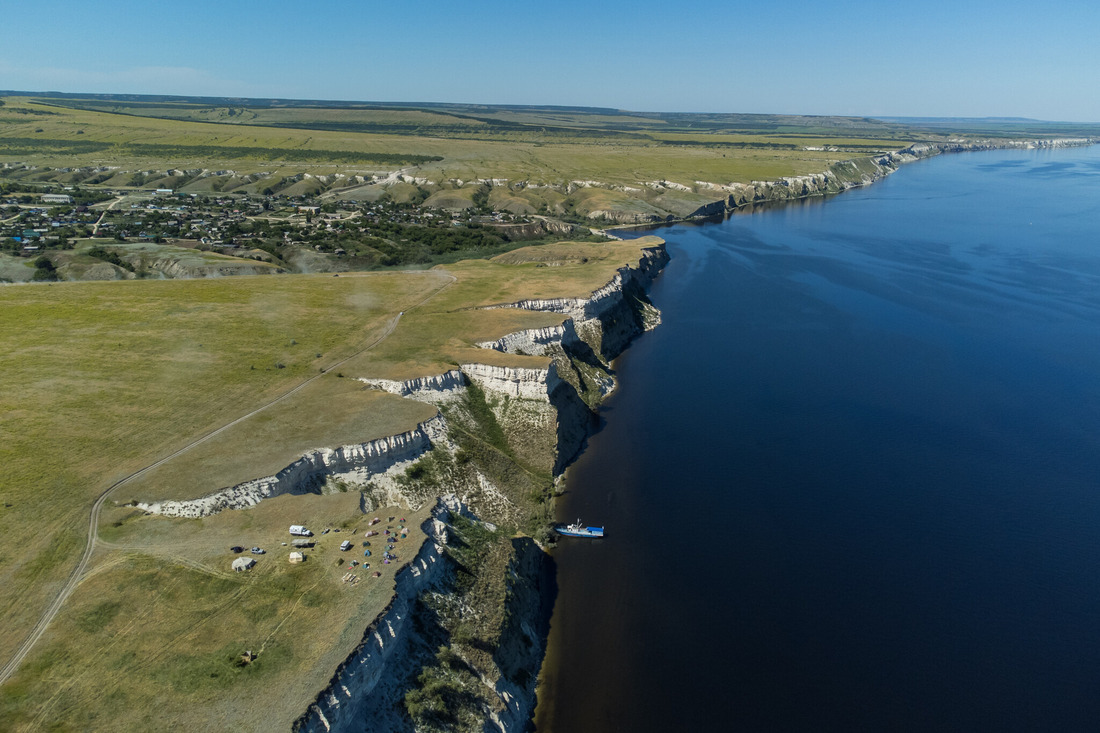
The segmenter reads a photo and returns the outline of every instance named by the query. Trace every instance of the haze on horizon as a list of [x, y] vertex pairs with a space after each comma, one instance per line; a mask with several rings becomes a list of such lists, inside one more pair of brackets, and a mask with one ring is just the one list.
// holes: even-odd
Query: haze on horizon
[[[0, 52], [0, 90], [346, 100], [592, 106], [642, 111], [719, 112], [928, 117], [1022, 117], [1053, 121], [1100, 122], [1100, 97], [1094, 94], [1100, 55], [1094, 32], [1100, 25], [1100, 5], [1072, 0], [1058, 0], [1040, 8], [1017, 1], [978, 0], [965, 4], [935, 0], [912, 5], [892, 5], [863, 0], [742, 6], [709, 0], [671, 5], [653, 0], [586, 2], [571, 0], [536, 7], [497, 0], [440, 0], [423, 5], [371, 2], [352, 4], [323, 0], [307, 5], [278, 0], [268, 2], [157, 4], [120, 0], [108, 5], [57, 0], [6, 7], [4, 22], [10, 41]], [[35, 45], [13, 42], [37, 38]]]

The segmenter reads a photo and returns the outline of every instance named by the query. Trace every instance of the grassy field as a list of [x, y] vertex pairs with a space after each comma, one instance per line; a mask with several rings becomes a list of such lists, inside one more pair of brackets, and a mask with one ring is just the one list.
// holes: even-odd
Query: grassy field
[[[391, 598], [398, 564], [371, 563], [370, 570], [354, 569], [360, 580], [355, 586], [340, 581], [354, 558], [365, 562], [360, 546], [369, 517], [358, 513], [358, 494], [274, 498], [246, 512], [227, 512], [201, 521], [129, 519], [118, 513], [102, 534], [108, 543], [102, 557], [20, 672], [3, 689], [0, 706], [5, 730], [165, 730], [167, 729], [284, 731], [327, 682], [334, 669], [354, 648], [366, 627]], [[344, 529], [319, 538], [302, 565], [289, 565], [286, 525], [292, 522]], [[425, 536], [417, 529], [428, 513], [396, 507], [381, 509], [377, 515], [406, 518], [414, 531], [394, 548], [402, 562], [413, 558]], [[262, 546], [267, 550], [250, 572], [233, 573], [231, 545]], [[357, 549], [343, 554], [337, 548], [343, 539], [354, 539]], [[246, 650], [259, 655], [250, 665], [240, 663]], [[395, 522], [377, 526], [401, 527]]]
[[759, 120], [730, 115], [719, 120], [642, 116], [626, 113], [593, 113], [503, 109], [372, 109], [216, 107], [183, 103], [159, 104], [7, 97], [0, 118], [0, 160], [19, 160], [47, 166], [108, 165], [130, 170], [178, 168], [231, 169], [238, 173], [264, 172], [281, 176], [303, 171], [321, 173], [391, 170], [407, 165], [429, 180], [492, 178], [560, 185], [573, 180], [592, 180], [628, 186], [662, 178], [690, 185], [699, 179], [723, 184], [822, 171], [831, 163], [854, 154], [807, 150], [803, 147], [840, 146], [859, 151], [896, 149], [920, 137], [911, 128], [865, 121], [841, 125], [825, 117], [809, 123], [765, 126]]
[[[157, 721], [190, 726], [266, 729], [271, 720], [288, 721], [301, 712], [364, 628], [389, 600], [392, 576], [352, 588], [340, 583], [338, 534], [327, 535], [311, 561], [296, 567], [285, 564], [286, 525], [298, 522], [351, 529], [363, 520], [357, 494], [286, 496], [198, 521], [155, 517], [122, 505], [134, 498], [190, 498], [280, 469], [306, 449], [357, 442], [406, 430], [434, 413], [428, 406], [367, 389], [352, 376], [405, 378], [438, 372], [468, 360], [545, 365], [545, 358], [504, 355], [472, 346], [515, 330], [560, 322], [561, 315], [476, 308], [531, 297], [583, 296], [608, 281], [617, 267], [637, 260], [642, 242], [559, 244], [516, 250], [491, 261], [469, 261], [425, 272], [162, 281], [135, 281], [23, 285], [0, 289], [0, 336], [8, 346], [0, 361], [11, 389], [0, 392], [0, 429], [8, 437], [0, 447], [2, 519], [23, 534], [0, 568], [1, 657], [12, 654], [82, 551], [89, 506], [113, 482], [312, 379], [303, 389], [118, 489], [101, 518], [101, 541], [89, 573], [20, 670], [4, 687], [0, 712], [14, 729], [87, 728], [147, 729]], [[268, 548], [256, 570], [244, 576], [227, 572], [233, 544]], [[243, 650], [265, 650], [255, 665], [236, 665]], [[384, 337], [402, 310], [397, 330]]]
[[250, 411], [355, 352], [383, 333], [399, 310], [407, 309], [450, 281], [438, 273], [390, 273], [333, 277], [309, 276], [270, 278], [243, 277], [211, 280], [141, 281], [14, 286], [0, 289], [0, 336], [5, 344], [0, 360], [8, 388], [0, 392], [0, 457], [6, 470], [0, 475], [0, 518], [10, 526], [35, 528], [0, 568], [0, 617], [9, 633], [0, 636], [0, 657], [11, 653], [31, 619], [35, 619], [80, 552], [89, 504], [111, 483], [240, 415]]

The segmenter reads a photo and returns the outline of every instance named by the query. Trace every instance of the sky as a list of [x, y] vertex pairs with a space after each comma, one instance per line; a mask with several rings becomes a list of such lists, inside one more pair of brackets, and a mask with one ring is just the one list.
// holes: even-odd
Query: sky
[[1023, 117], [1055, 121], [1100, 122], [1100, 3], [1055, 0], [1045, 3], [987, 0], [899, 3], [888, 0], [764, 0], [758, 3], [713, 2], [709, 0], [561, 0], [551, 3], [487, 0], [257, 2], [253, 0], [165, 2], [42, 0], [4, 3], [0, 18], [6, 41], [0, 48], [0, 90], [123, 93], [372, 101], [596, 106], [638, 111], [724, 112], [878, 116]]

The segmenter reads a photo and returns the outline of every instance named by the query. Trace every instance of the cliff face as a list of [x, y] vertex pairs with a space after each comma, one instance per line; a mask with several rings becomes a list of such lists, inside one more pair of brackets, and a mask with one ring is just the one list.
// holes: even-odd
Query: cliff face
[[549, 419], [545, 411], [528, 410], [524, 420], [515, 417], [523, 412], [508, 402], [498, 408], [497, 417], [517, 433], [545, 431], [543, 426], [550, 420], [556, 426], [556, 440], [553, 449], [553, 474], [558, 477], [580, 452], [597, 421], [593, 409], [615, 386], [610, 362], [623, 351], [632, 339], [660, 323], [659, 313], [649, 301], [645, 291], [669, 259], [664, 247], [646, 248], [636, 265], [620, 268], [610, 281], [585, 298], [536, 299], [495, 306], [491, 308], [515, 308], [564, 314], [566, 318], [560, 326], [518, 332], [480, 346], [504, 352], [549, 356], [552, 360], [547, 370], [527, 370], [506, 374], [498, 368], [476, 369], [464, 364], [463, 371], [489, 393], [547, 402], [553, 408]]
[[435, 402], [455, 394], [465, 386], [466, 382], [461, 371], [457, 370], [451, 370], [442, 374], [410, 379], [401, 381], [380, 379], [360, 379], [364, 383], [387, 392], [428, 402]]
[[[723, 197], [699, 207], [685, 218], [707, 217], [723, 214], [748, 205], [790, 200], [837, 193], [845, 190], [870, 184], [894, 172], [903, 164], [945, 153], [1001, 149], [1035, 149], [1079, 146], [1092, 144], [1092, 140], [1084, 138], [1067, 138], [1048, 140], [1025, 140], [1005, 141], [1001, 140], [967, 141], [960, 140], [938, 143], [916, 143], [904, 149], [873, 156], [835, 163], [823, 172], [809, 175], [785, 177], [774, 181], [755, 181], [749, 184], [718, 185], [705, 182], [697, 182], [700, 187], [723, 195]], [[660, 216], [647, 220], [651, 222], [660, 221]]]
[[[299, 722], [296, 731], [416, 730], [420, 725], [405, 712], [411, 691], [421, 690], [423, 675], [463, 686], [464, 705], [473, 706], [472, 718], [452, 724], [456, 730], [520, 731], [526, 729], [535, 703], [535, 687], [543, 655], [555, 590], [552, 560], [533, 539], [521, 537], [498, 540], [477, 554], [505, 553], [505, 565], [488, 563], [477, 571], [473, 589], [457, 591], [453, 574], [399, 576], [397, 598]], [[502, 352], [549, 356], [547, 368], [505, 367], [469, 363], [444, 374], [397, 382], [372, 382], [378, 388], [441, 405], [456, 455], [483, 442], [462, 435], [491, 432], [471, 417], [478, 403], [489, 411], [481, 417], [503, 430], [511, 459], [496, 449], [472, 460], [477, 465], [476, 482], [454, 480], [459, 470], [452, 466], [445, 482], [460, 493], [449, 505], [452, 513], [494, 519], [521, 515], [515, 488], [507, 485], [517, 463], [558, 476], [579, 451], [596, 423], [592, 406], [614, 385], [609, 363], [636, 336], [660, 321], [644, 292], [668, 259], [663, 248], [652, 248], [636, 266], [624, 268], [587, 298], [526, 301], [500, 306], [557, 312], [566, 316], [561, 326], [517, 332], [480, 346]], [[440, 537], [443, 516], [437, 522], [434, 544], [448, 566], [458, 573], [469, 556], [453, 554]], [[472, 619], [492, 618], [479, 641], [463, 642]], [[463, 660], [460, 674], [439, 661], [444, 649]], [[410, 599], [425, 592], [436, 600], [415, 605]]]
[[137, 507], [148, 512], [168, 516], [195, 518], [211, 515], [227, 509], [243, 509], [273, 496], [318, 492], [325, 481], [331, 478], [357, 483], [376, 482], [400, 472], [432, 447], [433, 441], [442, 439], [446, 424], [438, 416], [418, 425], [414, 430], [359, 444], [310, 451], [274, 475], [248, 481], [195, 500], [139, 503]]
[[372, 693], [381, 685], [385, 686], [400, 677], [399, 668], [408, 666], [411, 661], [409, 645], [416, 633], [412, 628], [414, 609], [418, 595], [439, 583], [448, 571], [443, 549], [448, 540], [446, 526], [441, 518], [447, 514], [446, 506], [441, 503], [423, 529], [429, 536], [412, 562], [398, 573], [395, 580], [396, 594], [384, 611], [365, 631], [361, 643], [336, 671], [327, 688], [296, 722], [293, 729], [309, 733], [325, 731], [359, 731], [372, 728], [365, 720]]
[[552, 559], [529, 538], [518, 538], [512, 541], [514, 552], [508, 571], [508, 586], [509, 614], [493, 659], [502, 673], [493, 689], [503, 704], [503, 710], [491, 712], [490, 721], [494, 729], [502, 731], [524, 731], [532, 714], [532, 702], [536, 694], [537, 671], [540, 667], [549, 631], [549, 622], [557, 589]]
[[569, 346], [577, 345], [579, 339], [572, 319], [568, 319], [562, 325], [521, 331], [509, 334], [493, 342], [482, 342], [477, 345], [481, 348], [491, 349], [506, 353], [530, 355], [544, 353], [546, 349], [554, 345]]
[[521, 332], [484, 346], [515, 353], [546, 354], [551, 347], [557, 346], [571, 354], [585, 351], [585, 344], [607, 361], [617, 356], [636, 335], [659, 324], [659, 312], [653, 308], [645, 294], [649, 286], [669, 259], [664, 247], [646, 248], [637, 265], [620, 268], [610, 281], [586, 298], [534, 299], [499, 305], [491, 308], [515, 308], [565, 314], [569, 318], [558, 330], [543, 329], [538, 332]]
[[[479, 346], [501, 352], [549, 357], [545, 368], [507, 367], [471, 362], [444, 373], [405, 380], [362, 380], [374, 388], [437, 405], [441, 413], [408, 432], [361, 444], [310, 451], [272, 476], [245, 482], [193, 501], [139, 504], [146, 511], [172, 516], [199, 517], [230, 509], [242, 509], [279, 494], [317, 492], [335, 478], [363, 492], [364, 501], [414, 504], [444, 495], [424, 530], [428, 537], [414, 560], [396, 576], [396, 595], [294, 727], [301, 731], [410, 731], [423, 726], [412, 717], [423, 674], [461, 687], [468, 716], [447, 729], [521, 731], [531, 717], [555, 590], [551, 558], [533, 538], [495, 530], [494, 521], [532, 534], [548, 530], [553, 482], [582, 449], [596, 422], [594, 407], [615, 385], [610, 363], [635, 336], [659, 323], [659, 314], [648, 301], [646, 290], [668, 259], [663, 247], [647, 248], [636, 265], [620, 268], [608, 282], [585, 298], [533, 300], [496, 306], [562, 313], [562, 325], [513, 333]], [[464, 529], [452, 543], [453, 524], [461, 519]]]
[[549, 396], [561, 383], [553, 363], [547, 369], [508, 367], [471, 363], [462, 365], [462, 371], [471, 381], [477, 383], [484, 391], [515, 398], [548, 402]]

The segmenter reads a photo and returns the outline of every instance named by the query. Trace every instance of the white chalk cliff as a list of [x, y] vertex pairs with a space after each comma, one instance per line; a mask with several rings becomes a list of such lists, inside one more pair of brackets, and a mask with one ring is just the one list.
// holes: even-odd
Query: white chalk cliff
[[[578, 395], [574, 362], [587, 360], [603, 369], [635, 336], [659, 322], [659, 315], [645, 297], [645, 290], [668, 259], [663, 247], [646, 248], [637, 265], [620, 268], [609, 282], [586, 297], [528, 301], [491, 306], [557, 312], [565, 316], [561, 325], [517, 332], [479, 346], [506, 353], [550, 356], [546, 367], [501, 366], [472, 362], [440, 374], [401, 380], [363, 379], [369, 386], [406, 397], [444, 406], [473, 384], [480, 387], [505, 430], [516, 428], [547, 436], [552, 449], [553, 474], [559, 475], [580, 450], [594, 423], [592, 411]], [[414, 635], [411, 620], [417, 596], [437, 583], [447, 573], [445, 516], [448, 511], [466, 513], [460, 498], [440, 503], [424, 530], [430, 535], [410, 565], [397, 573], [395, 598], [364, 634], [362, 641], [293, 727], [302, 731], [358, 731], [371, 728], [363, 712], [390, 705], [404, 693], [393, 685], [409, 671], [405, 654]], [[409, 499], [393, 480], [436, 445], [449, 445], [446, 419], [440, 413], [410, 431], [363, 443], [309, 451], [274, 475], [244, 482], [192, 501], [168, 501], [139, 504], [146, 512], [181, 517], [203, 517], [228, 509], [242, 509], [274, 496], [315, 492], [332, 478], [361, 486], [368, 484], [391, 499]], [[539, 577], [545, 567], [545, 553], [527, 538], [509, 569], [511, 624], [502, 634], [501, 678], [485, 682], [487, 692], [501, 703], [485, 723], [488, 730], [519, 731], [526, 726], [534, 707], [534, 689], [543, 651], [542, 642], [549, 613]], [[465, 489], [483, 506], [505, 516], [509, 499], [478, 472], [475, 486]], [[597, 379], [600, 394], [611, 387]], [[560, 369], [570, 371], [570, 380], [562, 377]]]
[[227, 509], [240, 509], [252, 506], [265, 499], [285, 494], [297, 494], [313, 492], [330, 477], [361, 484], [399, 473], [431, 448], [433, 440], [441, 440], [445, 434], [445, 425], [440, 415], [416, 425], [413, 430], [358, 444], [309, 451], [274, 475], [247, 481], [195, 500], [137, 503], [138, 508], [151, 513], [169, 516], [195, 518], [212, 515]]

